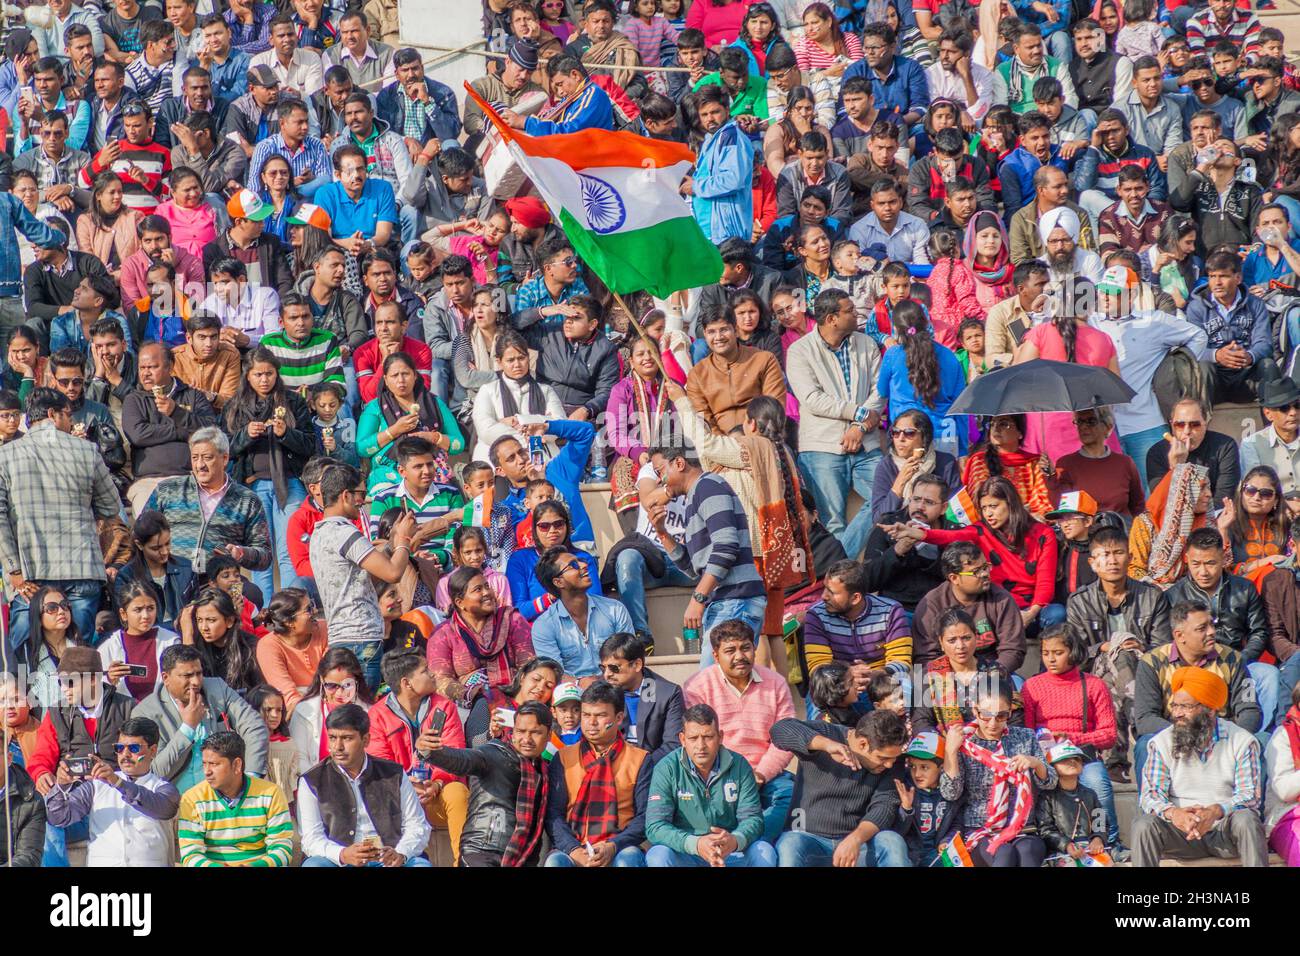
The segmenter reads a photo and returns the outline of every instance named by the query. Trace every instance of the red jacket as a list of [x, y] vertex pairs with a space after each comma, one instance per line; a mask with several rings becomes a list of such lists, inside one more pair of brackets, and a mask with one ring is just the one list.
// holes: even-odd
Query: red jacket
[[[397, 762], [409, 773], [415, 763], [414, 744], [409, 724], [388, 705], [389, 694], [378, 700], [369, 710], [370, 726], [370, 742], [366, 752], [371, 756]], [[447, 717], [440, 737], [445, 747], [466, 748], [466, 743], [463, 727], [456, 706], [450, 699], [436, 693], [430, 699], [430, 706], [420, 725], [421, 731], [430, 728], [434, 711], [443, 711]], [[441, 769], [431, 766], [433, 778], [448, 782], [465, 780]]]
[[[296, 574], [301, 577], [315, 578], [310, 564], [309, 553], [310, 537], [316, 525], [324, 516], [309, 495], [289, 519], [286, 531], [286, 543], [288, 552]], [[369, 538], [366, 519], [363, 514], [355, 523], [361, 533]]]
[[[378, 340], [372, 337], [356, 349], [352, 357], [354, 367], [356, 371], [358, 389], [363, 402], [367, 403], [375, 399], [382, 376], [382, 360], [380, 356]], [[432, 352], [428, 345], [407, 335], [403, 341], [401, 351], [407, 355], [415, 362], [416, 368], [427, 388], [431, 386]]]

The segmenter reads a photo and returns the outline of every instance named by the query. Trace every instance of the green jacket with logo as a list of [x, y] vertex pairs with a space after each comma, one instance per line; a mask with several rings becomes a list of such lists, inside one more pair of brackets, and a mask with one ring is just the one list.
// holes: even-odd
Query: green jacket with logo
[[708, 834], [711, 827], [719, 827], [733, 834], [741, 852], [763, 835], [763, 821], [758, 786], [749, 763], [741, 756], [723, 747], [719, 752], [717, 763], [706, 780], [701, 777], [683, 748], [678, 748], [659, 761], [653, 773], [646, 815], [646, 831], [649, 841], [683, 853], [694, 854], [698, 837]]

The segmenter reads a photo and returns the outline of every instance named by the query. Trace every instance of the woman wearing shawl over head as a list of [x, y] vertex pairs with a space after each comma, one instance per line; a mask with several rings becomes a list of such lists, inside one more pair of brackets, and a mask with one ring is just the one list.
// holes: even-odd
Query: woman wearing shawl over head
[[1009, 237], [1000, 217], [992, 212], [981, 209], [968, 222], [963, 238], [962, 250], [968, 265], [976, 278], [976, 299], [986, 310], [1015, 293], [1012, 281], [1013, 266], [1011, 262]]
[[1034, 730], [1010, 726], [1013, 692], [1008, 681], [981, 685], [972, 723], [950, 727], [946, 732], [944, 765], [939, 788], [947, 800], [966, 799], [959, 824], [965, 845], [976, 866], [1038, 868], [1046, 856], [1046, 845], [1033, 829], [1033, 808], [1037, 791], [1055, 789], [1059, 777], [1046, 760]]
[[1207, 467], [1183, 462], [1165, 475], [1148, 496], [1146, 512], [1137, 517], [1130, 532], [1130, 577], [1168, 589], [1184, 572], [1183, 551], [1188, 536], [1192, 531], [1205, 526], [1212, 499]]

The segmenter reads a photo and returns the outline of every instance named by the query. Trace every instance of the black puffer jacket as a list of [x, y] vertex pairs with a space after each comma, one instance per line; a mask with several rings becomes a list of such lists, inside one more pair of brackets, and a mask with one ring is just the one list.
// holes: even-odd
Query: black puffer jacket
[[5, 801], [0, 800], [0, 866], [8, 866], [8, 841], [3, 834], [6, 829], [12, 837], [13, 857], [13, 866], [32, 868], [41, 866], [46, 820], [45, 803], [36, 791], [30, 776], [20, 766], [12, 765], [8, 769], [10, 791], [8, 804], [13, 814], [12, 822], [8, 819]]
[[[507, 744], [494, 740], [472, 749], [444, 748], [430, 753], [418, 752], [418, 756], [435, 766], [457, 775], [471, 777], [467, 819], [461, 838], [460, 854], [482, 855], [499, 861], [509, 844], [516, 822], [516, 798], [521, 778], [518, 753]], [[543, 829], [537, 848], [526, 865], [537, 865], [549, 853], [549, 838]], [[544, 804], [537, 809], [539, 824], [545, 820], [546, 808]], [[543, 764], [538, 771], [545, 777], [547, 769]]]
[[1217, 589], [1209, 593], [1203, 591], [1185, 574], [1165, 593], [1171, 607], [1183, 601], [1201, 601], [1211, 608], [1216, 630], [1215, 640], [1240, 652], [1246, 664], [1258, 660], [1268, 641], [1268, 623], [1263, 601], [1256, 589], [1246, 578], [1224, 573]]

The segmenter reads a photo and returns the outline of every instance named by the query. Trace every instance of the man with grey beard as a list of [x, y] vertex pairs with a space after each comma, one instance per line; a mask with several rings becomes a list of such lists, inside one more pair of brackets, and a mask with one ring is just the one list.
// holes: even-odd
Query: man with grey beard
[[[1135, 866], [1158, 866], [1163, 857], [1186, 859], [1239, 857], [1245, 867], [1267, 867], [1268, 852], [1259, 810], [1262, 794], [1261, 751], [1253, 734], [1217, 716], [1228, 700], [1228, 684], [1212, 670], [1187, 665], [1171, 672], [1169, 710], [1174, 723], [1153, 737], [1142, 777], [1139, 810], [1133, 833], [1133, 861]], [[1174, 615], [1189, 608], [1185, 603], [1175, 608]], [[1203, 605], [1190, 613], [1209, 614]]]

